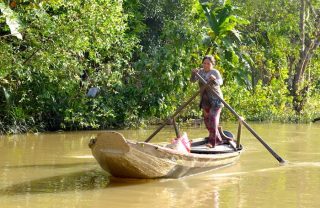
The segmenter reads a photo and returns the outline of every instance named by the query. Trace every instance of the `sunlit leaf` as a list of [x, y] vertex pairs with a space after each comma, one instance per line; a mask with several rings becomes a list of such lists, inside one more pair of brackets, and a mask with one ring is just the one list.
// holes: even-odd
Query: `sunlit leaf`
[[0, 5], [0, 9], [2, 13], [5, 16], [6, 20], [6, 24], [9, 26], [11, 34], [12, 35], [22, 40], [22, 35], [19, 31], [19, 30], [21, 27], [19, 19], [18, 19], [13, 11], [8, 6], [1, 2]]

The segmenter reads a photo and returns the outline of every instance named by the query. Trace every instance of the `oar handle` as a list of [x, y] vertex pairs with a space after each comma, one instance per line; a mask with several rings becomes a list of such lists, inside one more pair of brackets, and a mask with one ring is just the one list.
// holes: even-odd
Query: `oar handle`
[[268, 151], [280, 162], [278, 163], [285, 163], [285, 160], [284, 160], [265, 142], [264, 141], [248, 124], [244, 121], [230, 105], [224, 101], [224, 100], [208, 83], [196, 72], [195, 74], [198, 78], [201, 83], [205, 85], [206, 88], [210, 89], [210, 93], [211, 91], [224, 105], [227, 108], [238, 118], [249, 131], [253, 134]]

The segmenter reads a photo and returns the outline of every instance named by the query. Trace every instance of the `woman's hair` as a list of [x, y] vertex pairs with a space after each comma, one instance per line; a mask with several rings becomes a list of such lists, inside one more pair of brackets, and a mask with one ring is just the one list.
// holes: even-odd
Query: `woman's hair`
[[202, 62], [203, 64], [204, 60], [208, 59], [213, 65], [215, 64], [215, 60], [213, 56], [211, 55], [207, 55], [203, 57]]

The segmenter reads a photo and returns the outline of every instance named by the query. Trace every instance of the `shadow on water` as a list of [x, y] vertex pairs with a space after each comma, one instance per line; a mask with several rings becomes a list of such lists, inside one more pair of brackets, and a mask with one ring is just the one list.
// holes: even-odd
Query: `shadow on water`
[[45, 168], [49, 167], [60, 168], [66, 168], [81, 166], [86, 165], [90, 165], [97, 164], [94, 162], [85, 162], [87, 163], [79, 162], [81, 163], [76, 163], [68, 164], [70, 163], [64, 164], [53, 164], [55, 165], [49, 164], [44, 164], [38, 165], [40, 164], [34, 165], [24, 165], [8, 166], [3, 166], [7, 169], [12, 169], [29, 168]]
[[[180, 179], [131, 179], [115, 178], [106, 172], [96, 168], [90, 170], [71, 173], [55, 176], [38, 179], [16, 184], [0, 189], [0, 195], [34, 194], [49, 193], [55, 193], [71, 191], [80, 191], [101, 189], [110, 188], [140, 185], [151, 185], [155, 182], [159, 187], [159, 184], [166, 184], [165, 187], [173, 185], [176, 187], [190, 183], [193, 184], [195, 179], [198, 185], [202, 182], [204, 187], [210, 180], [210, 183], [221, 181], [229, 180], [233, 181], [237, 177], [241, 175], [251, 175], [260, 172], [276, 172], [289, 170], [293, 168], [309, 166], [319, 168], [320, 164], [319, 162], [290, 162], [283, 166], [280, 166], [254, 170], [246, 172], [216, 173], [210, 174], [210, 170], [208, 173], [187, 177]], [[81, 165], [79, 164], [71, 164], [74, 166]], [[60, 166], [64, 168], [64, 165]]]
[[134, 185], [149, 183], [157, 179], [129, 179], [115, 178], [111, 176], [106, 172], [98, 169], [93, 169], [91, 170], [78, 172], [66, 174], [50, 177], [33, 180], [13, 185], [0, 189], [0, 195], [5, 195], [30, 194], [53, 193], [72, 191], [79, 191], [99, 189], [118, 187]]
[[110, 182], [110, 177], [107, 173], [96, 170], [91, 170], [87, 171], [84, 171], [68, 174], [50, 177], [34, 180], [17, 184], [1, 189], [0, 190], [0, 195], [4, 194], [8, 195], [25, 194], [53, 193], [71, 191], [90, 190], [94, 189], [98, 189], [107, 187]]
[[108, 187], [108, 188], [117, 187], [129, 186], [133, 185], [137, 185], [151, 183], [156, 182], [164, 179], [142, 179], [124, 178], [120, 178], [112, 177], [111, 175], [110, 179], [110, 183]]

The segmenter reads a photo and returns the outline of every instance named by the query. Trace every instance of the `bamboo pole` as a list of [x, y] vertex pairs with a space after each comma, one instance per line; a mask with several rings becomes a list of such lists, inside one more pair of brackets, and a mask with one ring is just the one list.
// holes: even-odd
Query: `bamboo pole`
[[168, 120], [164, 122], [161, 126], [159, 126], [157, 130], [152, 133], [145, 141], [145, 142], [149, 142], [167, 123], [167, 121], [168, 121], [172, 122], [170, 121], [174, 120], [177, 115], [191, 102], [199, 95], [201, 91], [199, 89], [193, 96], [178, 108], [172, 116], [167, 119]]
[[236, 147], [239, 148], [240, 148], [240, 143], [242, 128], [242, 124], [240, 120], [238, 126], [237, 139], [237, 143]]

